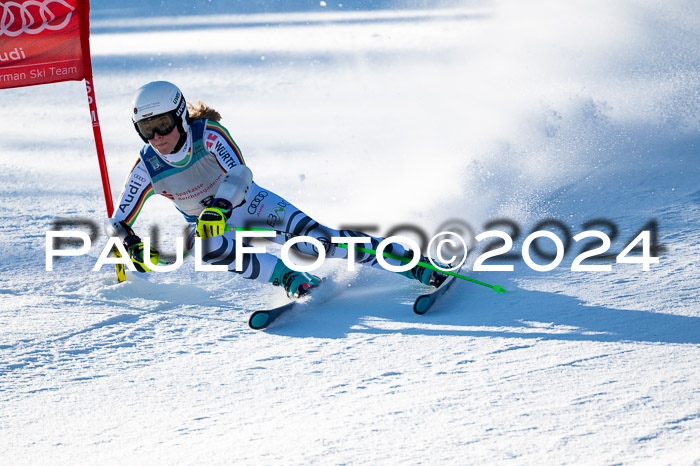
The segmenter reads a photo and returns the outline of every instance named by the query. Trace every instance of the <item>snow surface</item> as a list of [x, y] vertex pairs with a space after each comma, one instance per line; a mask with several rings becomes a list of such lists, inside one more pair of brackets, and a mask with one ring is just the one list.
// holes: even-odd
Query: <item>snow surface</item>
[[[190, 260], [178, 271], [117, 284], [110, 267], [91, 272], [105, 239], [101, 232], [87, 256], [57, 260], [53, 272], [45, 272], [45, 235], [57, 219], [103, 221], [104, 207], [83, 83], [74, 82], [0, 91], [0, 227], [3, 241], [0, 286], [0, 454], [4, 464], [243, 463], [247, 464], [548, 463], [700, 463], [700, 276], [698, 272], [700, 212], [698, 4], [692, 1], [446, 2], [448, 9], [390, 9], [385, 1], [288, 9], [257, 1], [251, 10], [186, 8], [187, 2], [155, 2], [145, 11], [94, 0], [92, 45], [95, 85], [114, 196], [141, 146], [129, 120], [131, 93], [149, 80], [174, 80], [190, 100], [202, 99], [219, 110], [257, 179], [328, 225], [377, 225], [379, 235], [402, 223], [417, 224], [431, 235], [443, 228], [485, 231], [490, 220], [510, 218], [522, 228], [513, 251], [541, 219], [560, 219], [574, 235], [591, 219], [609, 219], [619, 230], [610, 252], [618, 253], [649, 220], [656, 219], [664, 251], [648, 273], [640, 265], [612, 263], [611, 272], [571, 272], [570, 266], [581, 246], [576, 244], [553, 272], [535, 272], [516, 258], [514, 272], [466, 272], [467, 276], [508, 288], [505, 295], [460, 280], [426, 316], [413, 315], [410, 304], [421, 288], [399, 276], [365, 268], [352, 273], [330, 260], [320, 272], [331, 278], [325, 294], [261, 332], [246, 327], [250, 311], [285, 302], [280, 289], [213, 272], [196, 273]], [[135, 224], [140, 233], [160, 224], [160, 248], [170, 251], [183, 220], [168, 203], [152, 198]]]

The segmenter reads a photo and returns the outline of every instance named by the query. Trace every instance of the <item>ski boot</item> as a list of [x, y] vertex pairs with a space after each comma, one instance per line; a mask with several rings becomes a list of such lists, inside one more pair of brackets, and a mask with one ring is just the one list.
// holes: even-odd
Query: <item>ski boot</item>
[[[448, 275], [444, 273], [417, 265], [410, 270], [403, 272], [398, 272], [399, 274], [419, 281], [423, 284], [437, 288], [447, 279]], [[429, 259], [425, 256], [421, 256], [420, 262], [430, 264]], [[442, 268], [448, 268], [441, 264], [437, 264]], [[412, 258], [412, 254], [408, 257]]]
[[290, 299], [297, 299], [304, 295], [317, 286], [321, 279], [314, 275], [308, 273], [295, 271], [287, 267], [281, 259], [278, 259], [277, 263], [273, 271], [270, 281], [273, 285], [277, 286], [282, 285]]

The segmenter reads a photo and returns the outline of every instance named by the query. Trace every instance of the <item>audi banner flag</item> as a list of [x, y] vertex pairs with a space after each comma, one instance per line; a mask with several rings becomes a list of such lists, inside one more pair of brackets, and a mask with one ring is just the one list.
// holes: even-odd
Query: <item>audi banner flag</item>
[[89, 0], [22, 0], [4, 1], [0, 2], [0, 88], [9, 88], [36, 85], [62, 81], [88, 79], [92, 74], [89, 47]]
[[113, 205], [98, 116], [92, 76], [92, 71], [89, 42], [89, 0], [0, 0], [0, 89], [28, 86], [74, 80], [85, 80], [89, 107], [107, 211], [110, 217], [113, 212]]

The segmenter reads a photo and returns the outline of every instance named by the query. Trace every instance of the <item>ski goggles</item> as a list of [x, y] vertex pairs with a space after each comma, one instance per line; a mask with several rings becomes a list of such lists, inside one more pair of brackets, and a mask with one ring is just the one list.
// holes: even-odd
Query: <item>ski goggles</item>
[[177, 123], [173, 114], [171, 112], [155, 116], [136, 122], [136, 127], [140, 135], [145, 139], [150, 140], [154, 138], [156, 133], [162, 136], [168, 135], [176, 127]]

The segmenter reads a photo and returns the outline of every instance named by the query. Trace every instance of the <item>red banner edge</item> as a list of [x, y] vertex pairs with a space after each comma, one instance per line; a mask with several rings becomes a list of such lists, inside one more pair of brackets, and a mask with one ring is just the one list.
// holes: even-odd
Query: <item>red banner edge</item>
[[81, 53], [83, 73], [83, 79], [92, 79], [92, 69], [89, 38], [90, 40], [90, 9], [89, 0], [78, 0], [80, 37], [81, 45]]

